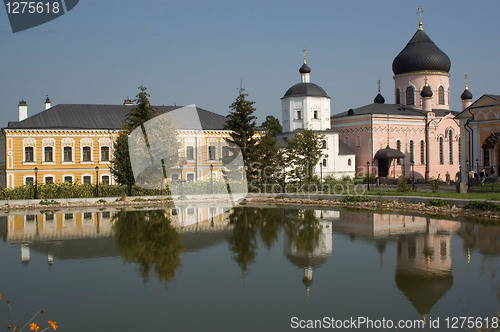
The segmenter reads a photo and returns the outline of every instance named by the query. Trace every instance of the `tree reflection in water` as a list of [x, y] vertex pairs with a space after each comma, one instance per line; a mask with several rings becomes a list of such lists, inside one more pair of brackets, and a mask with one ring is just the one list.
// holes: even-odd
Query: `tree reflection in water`
[[255, 208], [243, 207], [241, 208], [236, 208], [230, 216], [229, 224], [233, 227], [232, 234], [228, 239], [229, 247], [233, 254], [233, 258], [244, 273], [248, 271], [250, 265], [254, 263], [256, 258], [257, 244], [257, 236], [258, 234], [268, 250], [270, 250], [278, 237], [280, 230], [284, 227], [289, 240], [289, 244], [293, 243], [296, 250], [307, 256], [313, 255], [318, 245], [322, 228], [321, 224], [314, 214], [314, 210], [296, 210], [269, 208]]
[[116, 220], [114, 228], [115, 234], [115, 239], [124, 260], [128, 263], [137, 263], [142, 276], [145, 282], [148, 281], [152, 269], [160, 281], [167, 282], [175, 277], [176, 270], [181, 266], [180, 255], [184, 250], [178, 232], [171, 226], [171, 222], [166, 216], [164, 211], [121, 211], [115, 216]]

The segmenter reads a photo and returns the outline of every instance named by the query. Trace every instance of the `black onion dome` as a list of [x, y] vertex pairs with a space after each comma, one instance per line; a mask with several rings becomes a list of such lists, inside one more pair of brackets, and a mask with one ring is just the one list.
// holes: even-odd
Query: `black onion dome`
[[443, 51], [439, 49], [423, 30], [418, 30], [402, 51], [397, 55], [392, 64], [392, 68], [395, 75], [418, 71], [436, 71], [449, 73], [451, 65], [450, 59]]
[[303, 74], [308, 73], [312, 72], [311, 71], [310, 67], [305, 63], [304, 63], [299, 70], [299, 73]]
[[374, 103], [380, 104], [384, 104], [385, 102], [385, 100], [383, 96], [379, 93], [378, 93], [376, 97], [374, 99]]
[[421, 97], [425, 98], [429, 98], [433, 96], [433, 94], [429, 86], [427, 84], [422, 90], [420, 94]]
[[319, 86], [313, 83], [298, 83], [293, 86], [289, 89], [287, 91], [284, 96], [285, 97], [296, 96], [310, 96], [325, 97], [329, 98], [325, 91]]
[[461, 100], [472, 100], [473, 96], [469, 90], [467, 89], [465, 89], [463, 93], [461, 95]]

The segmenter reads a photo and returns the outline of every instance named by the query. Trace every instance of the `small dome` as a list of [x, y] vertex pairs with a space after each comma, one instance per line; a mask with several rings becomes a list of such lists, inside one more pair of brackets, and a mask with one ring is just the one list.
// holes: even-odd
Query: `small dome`
[[443, 51], [439, 49], [423, 30], [418, 30], [402, 51], [395, 58], [392, 65], [393, 71], [395, 75], [418, 71], [436, 71], [449, 73], [451, 65], [450, 59]]
[[469, 90], [467, 89], [465, 89], [463, 93], [461, 95], [461, 100], [472, 100], [473, 96]]
[[374, 99], [374, 103], [380, 104], [384, 104], [385, 102], [385, 100], [383, 96], [379, 93], [378, 93], [376, 97]]
[[312, 72], [311, 71], [310, 67], [305, 63], [304, 63], [299, 70], [299, 73], [303, 74], [308, 73]]
[[429, 86], [427, 85], [425, 85], [420, 94], [422, 98], [429, 98], [433, 96], [433, 94]]
[[325, 97], [329, 98], [325, 91], [319, 86], [313, 83], [298, 83], [293, 86], [289, 89], [287, 91], [284, 96], [285, 97], [298, 96], [310, 96]]

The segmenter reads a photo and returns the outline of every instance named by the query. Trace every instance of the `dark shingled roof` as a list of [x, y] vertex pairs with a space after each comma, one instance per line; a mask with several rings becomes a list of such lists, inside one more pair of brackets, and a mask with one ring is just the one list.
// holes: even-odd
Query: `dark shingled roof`
[[451, 65], [450, 59], [443, 51], [439, 49], [423, 30], [418, 30], [402, 51], [395, 58], [392, 65], [393, 71], [395, 75], [418, 71], [436, 71], [449, 73]]
[[296, 84], [289, 89], [287, 91], [284, 96], [285, 97], [300, 96], [312, 96], [325, 97], [329, 98], [329, 97], [323, 89], [319, 86], [313, 83], [308, 82], [310, 83], [300, 83]]
[[374, 99], [374, 103], [380, 104], [384, 104], [385, 103], [385, 99], [379, 92], [376, 97]]
[[420, 94], [422, 98], [429, 98], [433, 96], [433, 95], [432, 91], [428, 85], [425, 85]]
[[[59, 104], [49, 109], [34, 115], [20, 122], [9, 122], [6, 129], [107, 129], [118, 130], [122, 128], [127, 114], [134, 106], [130, 105], [106, 105], [84, 104]], [[226, 117], [200, 108], [196, 108], [201, 124], [203, 130], [222, 130], [226, 121]], [[161, 114], [169, 112], [175, 109], [181, 108], [181, 106], [152, 106]]]
[[[426, 112], [419, 109], [413, 108], [415, 107], [399, 104], [385, 104], [373, 103], [355, 109], [351, 109], [345, 112], [333, 115], [331, 118], [340, 118], [342, 117], [359, 115], [376, 114], [410, 116], [425, 116]], [[442, 109], [433, 109], [433, 111], [437, 117], [442, 117], [450, 113], [455, 115], [459, 112]]]
[[310, 67], [306, 64], [304, 63], [299, 70], [299, 73], [303, 74], [304, 73], [310, 73], [311, 71]]

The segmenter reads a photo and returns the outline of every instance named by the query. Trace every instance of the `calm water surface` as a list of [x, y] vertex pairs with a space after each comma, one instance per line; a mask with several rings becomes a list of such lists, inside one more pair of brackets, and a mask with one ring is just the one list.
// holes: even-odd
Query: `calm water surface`
[[411, 320], [440, 318], [440, 328], [431, 331], [446, 331], [444, 318], [456, 316], [490, 317], [499, 311], [500, 289], [500, 227], [480, 225], [419, 215], [386, 214], [346, 210], [317, 210], [313, 209], [193, 206], [174, 209], [125, 212], [121, 211], [69, 211], [0, 217], [0, 261], [0, 293], [4, 294], [0, 307], [0, 327], [11, 322], [5, 300], [10, 298], [18, 321], [26, 321], [36, 310], [45, 309], [44, 320], [55, 319], [64, 331], [291, 331], [291, 317], [307, 320], [329, 317], [340, 319], [363, 316], [372, 319]]

